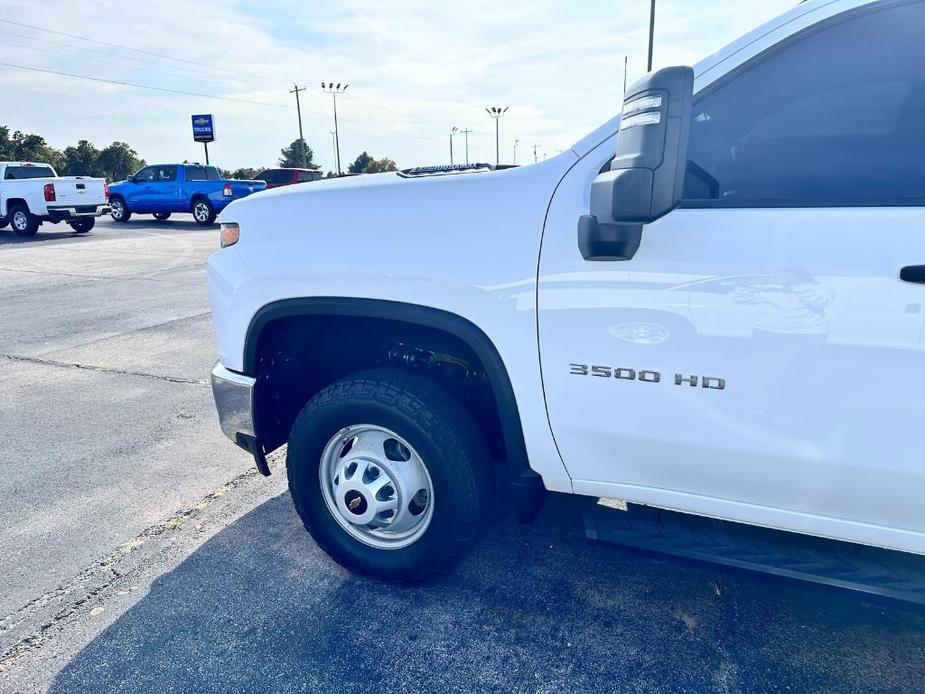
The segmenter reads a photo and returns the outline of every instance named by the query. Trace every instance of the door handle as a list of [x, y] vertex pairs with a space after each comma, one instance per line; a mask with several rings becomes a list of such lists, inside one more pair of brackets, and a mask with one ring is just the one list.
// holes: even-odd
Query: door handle
[[899, 272], [899, 279], [903, 281], [912, 283], [925, 284], [925, 265], [909, 265], [901, 268]]

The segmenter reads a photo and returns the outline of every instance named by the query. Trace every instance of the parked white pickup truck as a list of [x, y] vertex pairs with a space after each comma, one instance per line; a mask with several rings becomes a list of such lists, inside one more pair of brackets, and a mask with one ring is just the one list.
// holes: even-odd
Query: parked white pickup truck
[[108, 188], [104, 179], [79, 176], [73, 177], [58, 177], [51, 165], [31, 162], [0, 162], [0, 228], [9, 225], [17, 235], [27, 237], [35, 235], [43, 222], [57, 223], [63, 221], [68, 223], [76, 233], [85, 233], [91, 230], [95, 223], [95, 218], [109, 212]]
[[[416, 580], [448, 566], [470, 546], [492, 501], [493, 478], [508, 479], [499, 498], [529, 519], [544, 490], [585, 495], [588, 534], [625, 544], [892, 594], [925, 596], [922, 580], [904, 578], [925, 552], [925, 467], [920, 436], [925, 415], [925, 216], [925, 3], [809, 0], [695, 65], [652, 72], [626, 90], [622, 114], [554, 158], [522, 168], [419, 170], [333, 180], [275, 190], [231, 204], [222, 215], [222, 247], [208, 261], [211, 302], [220, 351], [212, 382], [222, 428], [268, 472], [265, 454], [288, 442], [287, 470], [295, 507], [317, 542], [344, 566], [383, 578]], [[887, 570], [851, 573], [869, 559]], [[599, 102], [610, 103], [617, 77]]]

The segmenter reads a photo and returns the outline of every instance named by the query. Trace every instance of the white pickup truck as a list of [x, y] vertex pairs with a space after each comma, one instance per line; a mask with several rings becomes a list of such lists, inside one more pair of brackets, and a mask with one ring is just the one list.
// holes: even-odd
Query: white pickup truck
[[[220, 354], [212, 382], [222, 428], [268, 474], [265, 455], [288, 441], [287, 472], [296, 509], [320, 546], [349, 568], [388, 579], [418, 579], [450, 565], [471, 545], [490, 505], [501, 499], [529, 519], [545, 490], [585, 496], [588, 535], [635, 546], [890, 594], [925, 595], [919, 569], [925, 552], [925, 458], [920, 438], [925, 415], [925, 219], [925, 3], [918, 1], [808, 0], [695, 65], [652, 72], [626, 90], [622, 114], [554, 158], [521, 168], [418, 170], [340, 179], [280, 189], [232, 203], [222, 214], [222, 247], [209, 260], [210, 295]], [[889, 569], [852, 572], [866, 562]], [[611, 102], [612, 84], [599, 103]]]
[[43, 222], [67, 222], [76, 233], [85, 233], [91, 230], [95, 223], [95, 218], [109, 212], [108, 187], [104, 179], [79, 176], [71, 177], [59, 177], [49, 164], [29, 162], [0, 162], [0, 228], [9, 225], [17, 235], [27, 237], [34, 236]]

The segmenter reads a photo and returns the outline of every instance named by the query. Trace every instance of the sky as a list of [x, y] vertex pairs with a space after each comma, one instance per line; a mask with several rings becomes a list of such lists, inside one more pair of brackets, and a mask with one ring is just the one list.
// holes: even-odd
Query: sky
[[[236, 1], [198, 0], [125, 1], [0, 0], [0, 121], [0, 125], [41, 135], [58, 149], [86, 138], [101, 148], [115, 140], [127, 142], [149, 163], [203, 159], [202, 145], [192, 142], [190, 114], [214, 113], [217, 140], [210, 146], [211, 163], [227, 168], [275, 166], [280, 150], [299, 136], [293, 85], [308, 87], [300, 96], [305, 139], [325, 171], [334, 168], [332, 99], [321, 91], [321, 82], [350, 84], [337, 101], [342, 168], [362, 152], [395, 160], [402, 167], [449, 162], [451, 127], [469, 128], [469, 161], [494, 161], [494, 124], [484, 109], [489, 106], [509, 107], [500, 124], [501, 160], [510, 162], [525, 163], [547, 156], [560, 152], [620, 111], [626, 55], [630, 83], [645, 72], [649, 6], [647, 0], [520, 1], [470, 0], [466, 3], [363, 0], [320, 2], [313, 0]], [[653, 67], [694, 63], [758, 25], [791, 8], [796, 0], [657, 0]], [[76, 75], [192, 93], [180, 94], [82, 79]], [[454, 138], [454, 161], [465, 160], [463, 135]], [[22, 68], [71, 73], [65, 76]]]

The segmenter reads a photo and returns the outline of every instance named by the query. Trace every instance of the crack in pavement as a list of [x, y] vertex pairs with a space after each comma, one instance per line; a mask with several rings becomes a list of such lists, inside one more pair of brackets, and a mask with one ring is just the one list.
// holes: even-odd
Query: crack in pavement
[[123, 375], [144, 377], [167, 382], [204, 386], [210, 383], [205, 379], [193, 379], [161, 375], [144, 372], [133, 371], [93, 365], [65, 362], [28, 356], [0, 353], [0, 357], [10, 361], [52, 366], [62, 368], [72, 368], [97, 372]]
[[[168, 519], [150, 526], [109, 553], [95, 561], [68, 581], [55, 589], [35, 598], [0, 620], [0, 673], [6, 673], [27, 654], [38, 649], [64, 628], [71, 618], [75, 618], [88, 603], [97, 602], [98, 607], [107, 597], [112, 597], [117, 586], [153, 565], [167, 561], [167, 557], [187, 551], [190, 543], [202, 538], [204, 525], [217, 525], [220, 530], [238, 507], [248, 502], [248, 489], [258, 494], [261, 487], [251, 484], [265, 479], [252, 467], [193, 504], [175, 513]], [[186, 520], [201, 520], [200, 525], [183, 533], [182, 528]], [[270, 456], [274, 466], [285, 458], [284, 448]], [[210, 508], [227, 495], [225, 503], [214, 509]], [[27, 632], [21, 636], [14, 633], [19, 627]], [[12, 643], [4, 644], [11, 634], [13, 639]]]
[[31, 274], [46, 276], [57, 276], [100, 281], [116, 280], [169, 283], [175, 281], [167, 278], [155, 277], [154, 275], [194, 269], [205, 269], [203, 264], [168, 267], [148, 274], [136, 275], [90, 275], [86, 274], [62, 272], [51, 270], [36, 270], [14, 267], [0, 267], [0, 272], [7, 272]]
[[192, 314], [164, 320], [160, 322], [140, 327], [134, 327], [117, 332], [107, 333], [95, 338], [63, 347], [57, 347], [41, 352], [36, 358], [45, 358], [57, 352], [67, 351], [71, 352], [80, 349], [84, 349], [92, 345], [153, 331], [175, 324], [211, 315], [211, 311], [204, 311]]

